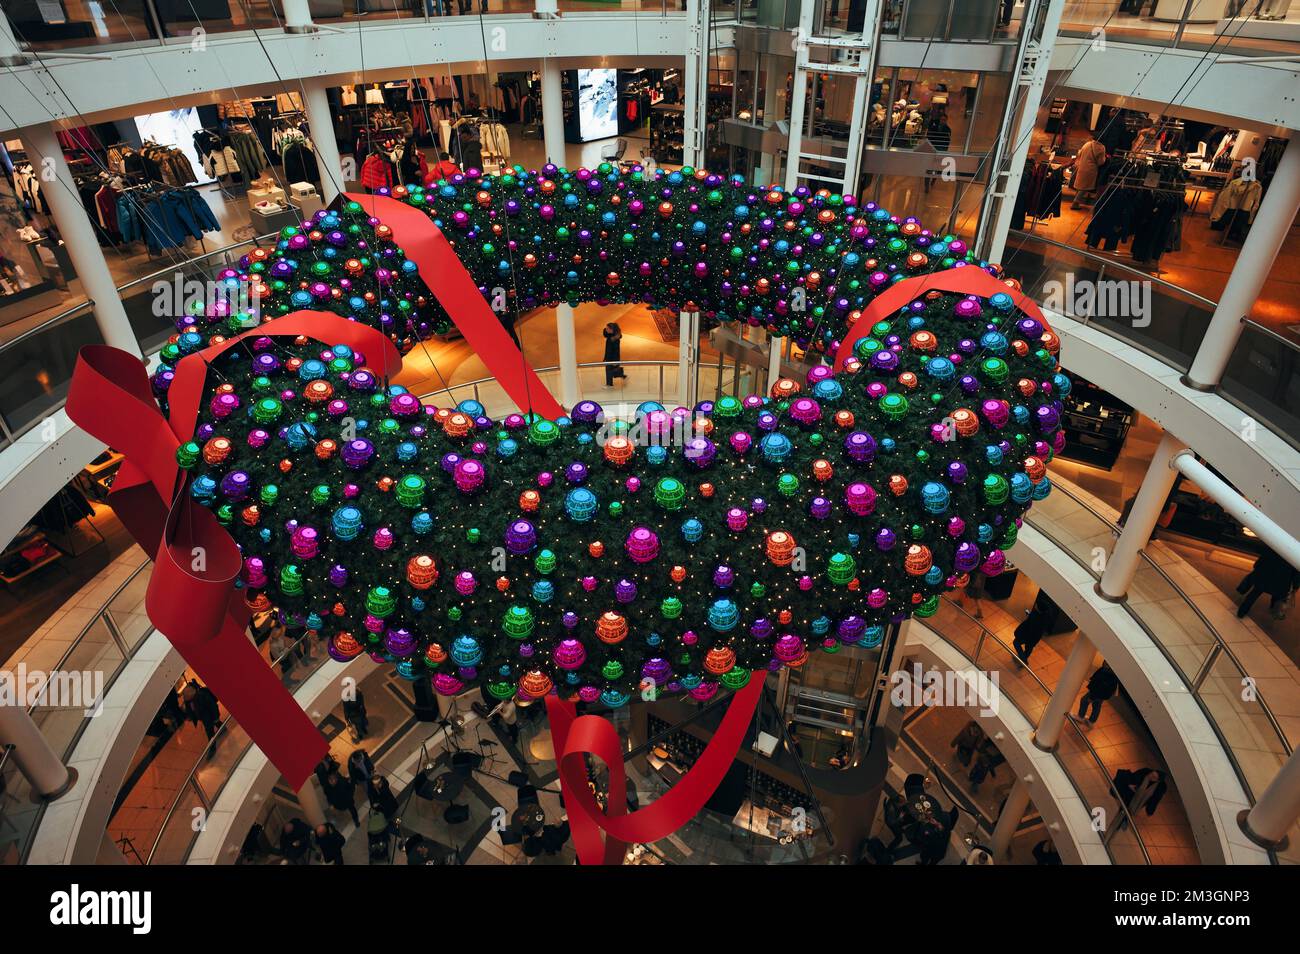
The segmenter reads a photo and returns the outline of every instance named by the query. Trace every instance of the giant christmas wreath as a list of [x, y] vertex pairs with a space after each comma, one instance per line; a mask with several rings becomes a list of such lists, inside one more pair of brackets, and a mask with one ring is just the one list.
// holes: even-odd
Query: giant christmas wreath
[[[1025, 509], [1050, 491], [1045, 467], [1062, 445], [1060, 402], [1070, 383], [1056, 366], [1057, 339], [1013, 286], [994, 281], [958, 240], [828, 192], [766, 190], [689, 169], [648, 179], [607, 167], [571, 172], [549, 166], [540, 171], [454, 178], [436, 186], [344, 200], [222, 276], [257, 289], [261, 313], [182, 315], [151, 388], [172, 415], [186, 506], [209, 510], [238, 544], [237, 585], [245, 598], [264, 592], [288, 619], [324, 634], [337, 660], [367, 652], [448, 695], [481, 684], [494, 696], [555, 697], [618, 706], [649, 688], [705, 698], [752, 682], [752, 673], [803, 665], [814, 652], [879, 644], [890, 621], [935, 612], [940, 594], [976, 571], [997, 574]], [[537, 404], [495, 420], [475, 401], [435, 409], [391, 381], [401, 351], [446, 328], [464, 308], [440, 292], [455, 269], [431, 273], [414, 248], [413, 209], [472, 276], [478, 308], [504, 293], [517, 310], [564, 301], [624, 301], [700, 311], [712, 321], [743, 319], [840, 358], [761, 397], [725, 398], [686, 409], [642, 404], [632, 421], [606, 420], [599, 405], [586, 400], [562, 416], [533, 413]], [[188, 379], [180, 422], [173, 385]]]

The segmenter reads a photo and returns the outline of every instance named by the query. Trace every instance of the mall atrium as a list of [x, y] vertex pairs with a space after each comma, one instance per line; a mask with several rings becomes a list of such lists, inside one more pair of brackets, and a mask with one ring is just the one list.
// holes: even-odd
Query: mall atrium
[[1300, 145], [1300, 3], [1286, 0], [473, 0], [6, 0], [0, 26], [0, 713], [0, 864], [33, 866], [534, 865], [1277, 866], [1300, 860], [1300, 541]]

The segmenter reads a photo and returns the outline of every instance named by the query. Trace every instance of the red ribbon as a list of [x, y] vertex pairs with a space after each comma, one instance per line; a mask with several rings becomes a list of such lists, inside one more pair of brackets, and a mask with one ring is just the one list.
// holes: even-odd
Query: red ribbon
[[998, 293], [1007, 293], [1022, 312], [1040, 322], [1047, 331], [1051, 330], [1038, 305], [1017, 288], [975, 266], [968, 265], [902, 280], [892, 285], [875, 298], [862, 312], [858, 319], [843, 338], [832, 365], [838, 370], [842, 369], [847, 358], [852, 357], [854, 344], [868, 333], [877, 322], [886, 319], [929, 291], [942, 291], [989, 297]]
[[424, 282], [493, 376], [520, 410], [533, 411], [553, 421], [566, 413], [531, 367], [486, 301], [450, 243], [426, 213], [399, 200], [383, 196], [348, 193], [343, 197], [357, 203], [395, 231], [408, 258], [416, 262]]
[[115, 513], [155, 563], [146, 594], [147, 615], [295, 789], [300, 787], [329, 748], [327, 742], [266, 663], [245, 633], [250, 611], [234, 583], [243, 563], [235, 542], [207, 508], [197, 503], [187, 491], [187, 475], [176, 465], [176, 450], [194, 434], [208, 363], [244, 339], [269, 335], [308, 335], [347, 345], [365, 354], [375, 371], [387, 377], [400, 368], [400, 356], [387, 338], [375, 330], [332, 313], [305, 311], [284, 316], [179, 361], [170, 391], [171, 415], [164, 419], [153, 396], [144, 365], [132, 354], [100, 344], [81, 348], [65, 407], [70, 418], [86, 431], [126, 455], [108, 499]]
[[[627, 777], [617, 730], [605, 719], [595, 716], [576, 716], [575, 705], [552, 694], [545, 698], [574, 846], [581, 864], [621, 865], [627, 844], [654, 842], [672, 833], [695, 817], [718, 787], [735, 758], [762, 693], [766, 671], [754, 671], [748, 683], [734, 694], [720, 725], [691, 769], [663, 796], [650, 805], [627, 814]], [[606, 812], [601, 810], [588, 783], [586, 759], [587, 754], [603, 760], [609, 772]]]

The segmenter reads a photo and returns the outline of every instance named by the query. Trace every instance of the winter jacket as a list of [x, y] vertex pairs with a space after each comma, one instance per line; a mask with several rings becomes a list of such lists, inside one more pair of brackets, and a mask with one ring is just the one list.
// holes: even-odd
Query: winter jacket
[[220, 150], [216, 150], [206, 155], [203, 159], [203, 165], [208, 174], [216, 179], [240, 173], [241, 169], [236, 153], [231, 147], [227, 146]]
[[1106, 149], [1100, 142], [1091, 139], [1081, 147], [1074, 160], [1074, 173], [1073, 186], [1076, 192], [1091, 192], [1097, 188], [1101, 167], [1107, 161]]

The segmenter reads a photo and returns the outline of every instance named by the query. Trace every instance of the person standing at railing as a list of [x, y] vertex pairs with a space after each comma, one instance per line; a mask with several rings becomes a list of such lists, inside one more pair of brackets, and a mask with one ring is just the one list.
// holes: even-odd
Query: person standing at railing
[[617, 363], [621, 358], [621, 347], [622, 331], [617, 322], [611, 321], [603, 328], [606, 388], [612, 388], [615, 379], [627, 377], [624, 371]]

